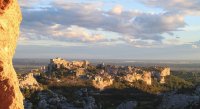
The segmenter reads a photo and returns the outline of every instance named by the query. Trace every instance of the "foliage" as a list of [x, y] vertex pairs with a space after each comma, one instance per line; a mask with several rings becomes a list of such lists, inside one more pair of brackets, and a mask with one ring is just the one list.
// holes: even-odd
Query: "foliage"
[[177, 76], [186, 80], [187, 81], [191, 82], [196, 85], [200, 84], [200, 72], [191, 72], [183, 71], [175, 72], [175, 71], [171, 73], [176, 76]]
[[35, 91], [35, 90], [24, 88], [26, 89], [21, 89], [21, 91], [24, 97], [26, 98], [30, 98]]
[[165, 86], [167, 87], [171, 90], [179, 89], [183, 88], [187, 88], [195, 86], [193, 85], [194, 84], [183, 79], [176, 76], [170, 75], [171, 76], [167, 77]]

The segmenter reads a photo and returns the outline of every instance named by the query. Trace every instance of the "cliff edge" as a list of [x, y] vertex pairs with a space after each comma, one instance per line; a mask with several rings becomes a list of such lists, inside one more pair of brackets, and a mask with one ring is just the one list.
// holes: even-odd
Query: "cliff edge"
[[17, 76], [13, 67], [12, 63], [12, 59], [15, 52], [16, 45], [19, 34], [19, 28], [22, 18], [21, 12], [18, 4], [17, 0], [0, 0], [0, 109], [23, 109], [23, 97], [20, 91]]

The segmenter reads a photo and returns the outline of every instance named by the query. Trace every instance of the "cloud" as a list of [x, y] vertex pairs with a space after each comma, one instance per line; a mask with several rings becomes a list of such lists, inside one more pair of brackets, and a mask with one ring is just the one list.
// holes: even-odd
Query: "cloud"
[[[96, 42], [96, 43], [100, 42], [121, 41], [125, 43], [131, 42], [123, 39], [126, 37], [133, 40], [139, 41], [139, 43], [129, 43], [137, 46], [140, 44], [146, 46], [145, 43], [150, 44], [155, 44], [151, 42], [155, 42], [157, 44], [161, 44], [164, 39], [163, 34], [168, 34], [173, 35], [173, 32], [178, 31], [185, 27], [184, 17], [180, 14], [167, 12], [165, 13], [154, 14], [150, 13], [145, 13], [132, 10], [131, 11], [123, 10], [122, 12], [122, 7], [118, 6], [113, 7], [113, 9], [109, 11], [105, 11], [101, 9], [102, 3], [97, 4], [89, 3], [70, 3], [62, 1], [62, 4], [58, 1], [50, 4], [50, 7], [43, 7], [39, 10], [35, 10], [31, 8], [23, 8], [23, 12], [24, 18], [22, 24], [22, 37], [26, 37], [37, 40], [57, 40], [69, 42], [69, 41], [82, 42]], [[117, 37], [111, 40], [101, 34], [92, 33], [89, 31], [97, 31], [100, 29], [107, 33], [112, 32], [118, 34], [121, 38]]]
[[116, 5], [116, 6], [112, 8], [112, 13], [117, 14], [121, 14], [123, 10], [123, 7], [120, 5]]
[[137, 16], [133, 22], [133, 25], [137, 27], [135, 32], [133, 33], [138, 33], [135, 35], [141, 35], [142, 37], [142, 39], [149, 39], [156, 40], [160, 40], [164, 37], [160, 36], [164, 33], [166, 33], [170, 34], [174, 31], [178, 31], [186, 25], [184, 21], [184, 17], [178, 14], [168, 13], [164, 13], [162, 14], [143, 14], [139, 16]]
[[150, 48], [155, 47], [153, 48], [162, 47], [157, 45], [161, 45], [161, 42], [159, 42], [152, 40], [148, 40], [134, 39], [130, 37], [121, 37], [123, 38], [118, 38], [121, 40], [125, 42], [129, 45], [139, 48], [145, 48], [143, 47], [148, 48]]
[[200, 47], [197, 45], [192, 45], [192, 48], [196, 48], [195, 49]]
[[59, 24], [55, 24], [53, 25], [48, 27], [42, 26], [40, 26], [40, 29], [46, 32], [41, 32], [41, 33], [36, 30], [28, 30], [30, 29], [23, 30], [21, 31], [26, 31], [21, 33], [21, 38], [22, 42], [24, 40], [54, 40], [70, 42], [81, 42], [86, 43], [103, 42], [108, 40], [103, 36], [99, 34], [89, 33], [87, 30], [87, 29], [73, 25], [74, 26], [66, 27], [64, 26]]
[[97, 42], [106, 41], [106, 39], [104, 38], [105, 37], [99, 34], [95, 34], [87, 32], [85, 28], [83, 28], [76, 26], [70, 26], [70, 27], [65, 29], [65, 27], [60, 26], [62, 25], [56, 24], [52, 26], [51, 26], [49, 30], [50, 30], [49, 33], [49, 35], [51, 35], [57, 38], [60, 38], [61, 40], [65, 39], [69, 39], [67, 40], [71, 39], [70, 41], [74, 40], [77, 41], [75, 40], [82, 42]]
[[192, 42], [191, 44], [192, 48], [196, 49], [199, 48], [200, 48], [200, 41], [195, 41], [197, 42]]
[[161, 8], [165, 9], [167, 11], [175, 12], [175, 11], [183, 14], [198, 15], [200, 15], [200, 1], [198, 0], [138, 0], [141, 2], [147, 5]]

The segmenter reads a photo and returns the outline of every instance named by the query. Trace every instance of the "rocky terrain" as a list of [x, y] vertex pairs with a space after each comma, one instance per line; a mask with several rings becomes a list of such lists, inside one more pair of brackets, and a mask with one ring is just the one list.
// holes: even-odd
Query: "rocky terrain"
[[47, 91], [42, 91], [38, 93], [37, 93], [36, 97], [38, 97], [39, 101], [38, 99], [38, 103], [36, 107], [36, 108], [43, 109], [78, 109], [76, 108], [72, 105], [68, 103], [66, 98], [61, 95], [59, 95], [49, 90]]
[[190, 94], [180, 94], [175, 91], [168, 93], [164, 94], [163, 99], [162, 97], [162, 102], [158, 107], [158, 109], [186, 109], [190, 108], [195, 109], [199, 108], [200, 102], [200, 97], [199, 93], [200, 93], [199, 91], [200, 87], [197, 87], [194, 91], [189, 93]]
[[[27, 99], [24, 101], [24, 108], [27, 109], [33, 109], [31, 108], [38, 109], [100, 109], [102, 108], [102, 104], [97, 103], [100, 101], [96, 101], [94, 97], [96, 95], [95, 92], [86, 88], [82, 88], [75, 91], [77, 92], [71, 93], [71, 95], [75, 95], [77, 99], [74, 101], [69, 102], [67, 98], [60, 94], [56, 93], [58, 91], [46, 90], [41, 90], [35, 93], [32, 98], [32, 102]], [[157, 104], [156, 108], [159, 109], [185, 109], [189, 107], [196, 107], [193, 109], [197, 109], [199, 105], [200, 101], [199, 102], [200, 96], [200, 89], [198, 86], [193, 92], [189, 94], [179, 93], [176, 91], [171, 92], [160, 95], [162, 98], [161, 103]], [[26, 82], [20, 82], [20, 86], [24, 86], [20, 88], [27, 88], [31, 86], [35, 87], [34, 85], [38, 84], [34, 77], [32, 73], [29, 74], [23, 75], [23, 77]], [[116, 105], [116, 109], [137, 109], [138, 103], [138, 102], [134, 100], [135, 101], [127, 101], [121, 102], [117, 107]], [[82, 105], [77, 106], [73, 105], [78, 103]], [[28, 83], [28, 82], [30, 78], [30, 83]]]
[[168, 95], [164, 96], [162, 102], [163, 100], [162, 104], [159, 105], [158, 109], [186, 109], [188, 107], [198, 105], [200, 97], [199, 99], [199, 96], [192, 96], [181, 94], [171, 94], [173, 95]]
[[18, 4], [17, 0], [0, 0], [0, 102], [0, 109], [23, 109], [23, 97], [20, 91], [17, 76], [13, 67], [12, 63], [12, 59], [15, 52], [16, 44], [19, 34], [19, 28], [22, 18], [22, 16]]
[[[187, 109], [189, 106], [193, 109], [198, 109], [200, 102], [200, 88], [195, 86], [191, 83], [172, 75], [171, 71], [169, 67], [152, 66], [148, 67], [122, 66], [100, 64], [94, 65], [87, 61], [67, 61], [60, 58], [50, 59], [50, 63], [46, 66], [40, 67], [37, 69], [31, 70], [31, 73], [19, 74], [20, 87], [23, 94], [25, 98], [24, 103], [24, 108], [27, 109], [105, 109], [109, 108], [114, 109]], [[75, 62], [76, 64], [72, 63]]]

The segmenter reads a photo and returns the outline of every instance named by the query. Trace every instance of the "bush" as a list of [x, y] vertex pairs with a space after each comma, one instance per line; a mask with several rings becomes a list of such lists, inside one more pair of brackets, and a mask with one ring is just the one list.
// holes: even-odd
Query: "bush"
[[173, 75], [171, 75], [167, 77], [166, 80], [166, 87], [167, 87], [171, 90], [185, 88], [193, 87], [194, 85], [194, 84], [183, 79]]

